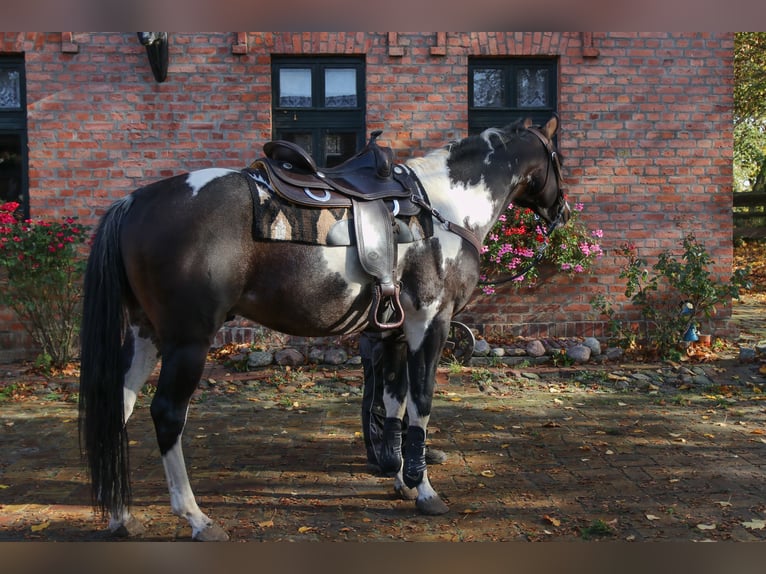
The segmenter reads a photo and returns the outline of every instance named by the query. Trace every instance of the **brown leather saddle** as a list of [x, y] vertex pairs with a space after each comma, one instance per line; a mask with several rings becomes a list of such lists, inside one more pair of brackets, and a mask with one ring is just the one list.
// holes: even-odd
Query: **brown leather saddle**
[[330, 168], [318, 168], [313, 158], [301, 147], [291, 142], [279, 140], [266, 143], [264, 149], [265, 157], [253, 163], [249, 169], [261, 169], [268, 177], [272, 190], [282, 198], [301, 206], [319, 208], [350, 207], [353, 215], [353, 230], [360, 262], [365, 271], [375, 279], [373, 302], [369, 318], [371, 326], [383, 330], [398, 328], [403, 324], [404, 313], [400, 300], [400, 284], [395, 279], [397, 256], [397, 215], [416, 215], [422, 206], [422, 193], [414, 176], [406, 167], [394, 164], [392, 149], [378, 145], [376, 140], [382, 132], [376, 129], [362, 150], [340, 165]]

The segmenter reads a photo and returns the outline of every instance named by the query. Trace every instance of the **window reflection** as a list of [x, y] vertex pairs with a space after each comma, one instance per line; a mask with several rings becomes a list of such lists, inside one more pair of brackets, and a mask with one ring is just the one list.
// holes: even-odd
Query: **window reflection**
[[296, 69], [292, 68], [281, 68], [279, 72], [280, 83], [279, 86], [279, 107], [285, 107], [304, 108], [312, 106], [312, 78], [311, 69], [305, 68]]
[[330, 68], [325, 70], [325, 107], [357, 107], [356, 84], [356, 70], [352, 68]]

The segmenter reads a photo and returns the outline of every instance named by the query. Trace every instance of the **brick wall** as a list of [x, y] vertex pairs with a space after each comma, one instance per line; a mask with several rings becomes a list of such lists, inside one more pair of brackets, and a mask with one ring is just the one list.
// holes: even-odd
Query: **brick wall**
[[[558, 276], [531, 292], [500, 291], [492, 297], [477, 296], [460, 318], [490, 332], [598, 334], [603, 327], [590, 311], [589, 298], [597, 292], [621, 293], [612, 250], [628, 239], [650, 254], [678, 246], [685, 232], [697, 229], [717, 263], [717, 272], [728, 273], [731, 265], [732, 73], [733, 34], [727, 33], [397, 33], [258, 33], [170, 34], [170, 65], [166, 82], [155, 83], [144, 50], [133, 33], [74, 33], [70, 39], [59, 33], [4, 33], [0, 33], [0, 52], [26, 55], [31, 210], [35, 216], [76, 215], [93, 224], [108, 204], [146, 182], [188, 170], [210, 166], [243, 167], [260, 154], [262, 144], [271, 138], [271, 54], [353, 54], [366, 56], [367, 129], [385, 129], [382, 139], [403, 159], [465, 135], [467, 124], [467, 65], [469, 56], [559, 56], [559, 110], [562, 120], [560, 145], [565, 158], [565, 177], [571, 199], [585, 203], [584, 221], [603, 230], [606, 253], [592, 276], [573, 279]], [[4, 343], [17, 328], [5, 313], [0, 314], [0, 338]], [[246, 38], [247, 53], [237, 54], [233, 45]]]

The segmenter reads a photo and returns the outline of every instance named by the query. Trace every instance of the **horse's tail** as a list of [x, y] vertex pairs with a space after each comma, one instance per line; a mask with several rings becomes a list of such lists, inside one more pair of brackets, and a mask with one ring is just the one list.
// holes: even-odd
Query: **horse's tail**
[[93, 504], [103, 514], [110, 512], [119, 513], [130, 504], [128, 442], [124, 418], [124, 399], [123, 395], [124, 367], [121, 356], [122, 341], [125, 330], [124, 298], [129, 289], [120, 246], [120, 231], [122, 222], [132, 203], [131, 195], [111, 206], [101, 219], [95, 234], [84, 277], [83, 312], [81, 327], [81, 363], [79, 401], [79, 419], [80, 445], [87, 456], [92, 488]]

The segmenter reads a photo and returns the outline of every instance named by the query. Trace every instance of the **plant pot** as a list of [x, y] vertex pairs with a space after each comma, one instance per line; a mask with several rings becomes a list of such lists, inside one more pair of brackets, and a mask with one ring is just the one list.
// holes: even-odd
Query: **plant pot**
[[712, 341], [712, 336], [709, 334], [700, 334], [698, 335], [699, 339], [699, 344], [705, 347], [711, 347]]

